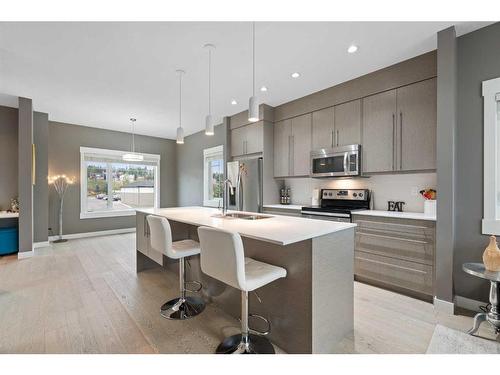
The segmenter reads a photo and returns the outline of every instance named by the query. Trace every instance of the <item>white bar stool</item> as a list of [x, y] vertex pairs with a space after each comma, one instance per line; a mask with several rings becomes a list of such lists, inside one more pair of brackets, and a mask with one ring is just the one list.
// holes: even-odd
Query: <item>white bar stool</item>
[[[150, 228], [151, 238], [150, 236], [151, 247], [155, 250], [164, 254], [168, 257], [174, 259], [179, 259], [179, 281], [180, 297], [174, 299], [167, 302], [161, 306], [161, 315], [167, 319], [184, 320], [195, 316], [201, 313], [205, 307], [205, 303], [200, 297], [192, 296], [186, 296], [185, 265], [185, 257], [200, 254], [200, 247], [198, 242], [189, 239], [172, 242], [172, 237], [170, 225], [167, 219], [163, 217], [148, 215], [147, 220]], [[192, 282], [200, 285], [199, 289], [193, 292], [201, 290], [201, 284], [197, 282]]]
[[247, 353], [258, 354], [275, 354], [274, 348], [270, 342], [256, 331], [249, 329], [248, 324], [248, 292], [257, 289], [278, 279], [286, 277], [287, 271], [283, 268], [265, 263], [249, 258], [245, 258], [242, 240], [240, 234], [207, 227], [199, 227], [198, 232], [201, 248], [201, 268], [204, 273], [237, 289], [241, 290], [241, 334], [228, 337], [217, 347], [216, 353], [223, 354], [243, 354]]

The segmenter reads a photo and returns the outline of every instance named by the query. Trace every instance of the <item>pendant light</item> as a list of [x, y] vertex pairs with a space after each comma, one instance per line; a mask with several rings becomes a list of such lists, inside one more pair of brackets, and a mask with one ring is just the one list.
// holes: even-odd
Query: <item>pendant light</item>
[[259, 107], [255, 93], [255, 22], [253, 22], [252, 25], [252, 83], [252, 95], [249, 100], [248, 121], [255, 122], [259, 121]]
[[186, 71], [180, 69], [175, 71], [178, 74], [179, 78], [179, 126], [177, 129], [176, 143], [179, 144], [184, 144], [184, 131], [182, 127], [182, 75], [186, 73], [184, 72]]
[[143, 161], [144, 158], [142, 154], [135, 153], [135, 132], [134, 127], [136, 120], [135, 118], [130, 118], [132, 131], [132, 148], [131, 153], [124, 154], [121, 158], [125, 161]]
[[204, 48], [208, 49], [208, 114], [205, 119], [205, 134], [210, 136], [214, 135], [214, 126], [212, 117], [211, 106], [211, 83], [212, 85], [211, 78], [211, 56], [212, 52], [216, 47], [212, 44], [205, 44]]

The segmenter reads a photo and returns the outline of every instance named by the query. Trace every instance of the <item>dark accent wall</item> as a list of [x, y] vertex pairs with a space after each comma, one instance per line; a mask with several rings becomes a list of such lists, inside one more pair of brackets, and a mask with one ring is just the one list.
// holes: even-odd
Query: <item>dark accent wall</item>
[[33, 136], [35, 147], [36, 163], [35, 174], [35, 184], [33, 187], [33, 201], [34, 223], [33, 232], [34, 242], [48, 242], [48, 182], [47, 178], [48, 172], [48, 113], [33, 112]]
[[10, 199], [18, 196], [18, 166], [17, 162], [18, 158], [18, 109], [0, 106], [0, 210], [6, 210], [10, 208]]
[[203, 150], [207, 148], [223, 145], [225, 156], [228, 152], [227, 129], [227, 120], [224, 123], [215, 127], [215, 134], [212, 136], [208, 136], [202, 131], [193, 134], [186, 137], [183, 145], [177, 145], [177, 158], [178, 165], [177, 170], [178, 192], [178, 206], [190, 206], [195, 205], [199, 206], [203, 205]]
[[[129, 151], [131, 142], [131, 134], [127, 133], [87, 127], [49, 121], [49, 150], [48, 155], [49, 175], [62, 174], [77, 178], [77, 183], [67, 191], [64, 202], [63, 219], [63, 234], [82, 233], [135, 227], [135, 216], [84, 219], [80, 219], [80, 146]], [[177, 202], [177, 169], [176, 146], [175, 141], [159, 138], [139, 135], [135, 137], [137, 151], [146, 153], [157, 154], [161, 155], [160, 168], [160, 207], [176, 206]], [[58, 234], [58, 217], [59, 201], [54, 189], [50, 187], [49, 194], [49, 225], [52, 229], [51, 235]]]
[[[456, 211], [456, 229], [454, 259], [454, 282], [455, 294], [477, 300], [488, 301], [489, 286], [487, 282], [465, 274], [461, 269], [463, 262], [481, 262], [484, 249], [487, 245], [488, 237], [481, 234], [481, 222], [483, 215], [483, 99], [481, 93], [481, 85], [484, 80], [500, 77], [500, 23], [496, 23], [458, 38], [458, 106], [456, 152], [457, 156]], [[439, 191], [439, 195], [448, 193]]]
[[437, 203], [437, 219], [435, 269], [435, 297], [440, 300], [453, 303], [453, 257], [455, 234], [455, 202], [456, 180], [456, 149], [457, 75], [457, 40], [454, 26], [438, 32], [437, 70], [438, 68], [437, 88], [437, 192], [446, 192], [446, 194], [440, 194]]

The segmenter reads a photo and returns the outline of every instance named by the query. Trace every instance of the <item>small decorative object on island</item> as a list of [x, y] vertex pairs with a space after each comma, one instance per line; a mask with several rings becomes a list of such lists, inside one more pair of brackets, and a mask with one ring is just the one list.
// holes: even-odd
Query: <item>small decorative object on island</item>
[[490, 236], [490, 241], [483, 254], [483, 262], [485, 267], [488, 271], [492, 271], [499, 272], [500, 270], [500, 250], [497, 243], [495, 236]]
[[13, 198], [12, 198], [10, 202], [11, 204], [10, 212], [17, 213], [19, 212], [19, 202], [17, 197]]
[[424, 213], [425, 215], [434, 216], [436, 215], [436, 190], [431, 188], [427, 188], [429, 189], [424, 189], [420, 191], [420, 193], [424, 198], [425, 199], [424, 204]]
[[64, 175], [58, 175], [48, 178], [49, 184], [53, 185], [60, 199], [59, 222], [59, 230], [58, 239], [53, 242], [56, 243], [66, 242], [67, 240], [62, 238], [62, 217], [64, 196], [69, 186], [74, 183], [74, 179], [69, 178]]

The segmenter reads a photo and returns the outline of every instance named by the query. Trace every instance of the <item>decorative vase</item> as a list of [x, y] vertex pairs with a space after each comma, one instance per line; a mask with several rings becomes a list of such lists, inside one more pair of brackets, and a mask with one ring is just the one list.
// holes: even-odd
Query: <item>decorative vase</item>
[[490, 236], [490, 241], [483, 254], [483, 262], [487, 270], [496, 272], [500, 271], [500, 250], [497, 243], [495, 236]]

